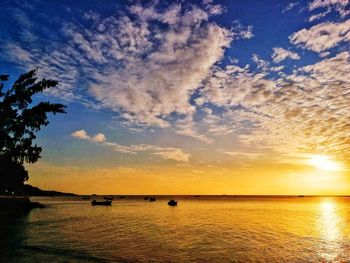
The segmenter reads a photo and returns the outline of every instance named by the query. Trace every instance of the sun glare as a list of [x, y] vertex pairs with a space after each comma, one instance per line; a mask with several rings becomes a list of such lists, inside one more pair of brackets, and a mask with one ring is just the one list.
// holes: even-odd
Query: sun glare
[[309, 164], [313, 165], [314, 166], [319, 169], [323, 170], [332, 171], [338, 171], [342, 170], [342, 168], [341, 164], [335, 161], [335, 160], [328, 156], [322, 155], [312, 155], [309, 160]]

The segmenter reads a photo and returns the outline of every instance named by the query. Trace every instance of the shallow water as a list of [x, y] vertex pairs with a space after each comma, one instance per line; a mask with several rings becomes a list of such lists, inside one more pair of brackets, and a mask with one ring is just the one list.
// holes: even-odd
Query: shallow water
[[236, 197], [205, 197], [178, 197], [179, 203], [178, 207], [168, 207], [166, 197], [158, 197], [156, 202], [143, 201], [143, 197], [137, 197], [114, 200], [111, 207], [101, 207], [91, 206], [90, 201], [77, 198], [31, 198], [48, 205], [46, 209], [34, 209], [27, 216], [18, 218], [10, 223], [3, 221], [1, 237], [1, 262], [8, 262], [350, 262], [350, 197], [335, 198], [331, 197], [278, 198]]

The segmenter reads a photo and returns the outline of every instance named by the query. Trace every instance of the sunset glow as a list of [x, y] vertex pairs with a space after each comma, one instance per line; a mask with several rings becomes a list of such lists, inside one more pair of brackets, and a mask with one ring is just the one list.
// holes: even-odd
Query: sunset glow
[[57, 80], [60, 85], [35, 99], [57, 102], [67, 105], [67, 114], [60, 116], [50, 116], [50, 125], [38, 133], [36, 141], [43, 149], [39, 163], [25, 165], [30, 172], [29, 183], [42, 188], [81, 193], [166, 194], [301, 194], [348, 194], [350, 190], [350, 119], [350, 14], [347, 1], [274, 2], [254, 1], [66, 1], [39, 1], [8, 1], [0, 11], [3, 26], [0, 30], [1, 38], [0, 66], [3, 73], [10, 74], [9, 84], [22, 73], [32, 68], [38, 68], [38, 77]]
[[322, 170], [335, 171], [341, 171], [342, 169], [342, 165], [329, 157], [330, 156], [320, 155], [314, 155], [310, 158], [309, 163], [317, 168]]

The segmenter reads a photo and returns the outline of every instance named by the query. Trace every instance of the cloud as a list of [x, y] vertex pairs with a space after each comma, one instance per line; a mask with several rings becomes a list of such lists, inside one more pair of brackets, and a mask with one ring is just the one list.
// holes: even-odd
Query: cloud
[[292, 44], [301, 46], [303, 48], [314, 51], [319, 53], [327, 50], [331, 48], [336, 46], [342, 42], [350, 42], [350, 20], [348, 20], [343, 22], [337, 23], [328, 22], [315, 25], [309, 29], [303, 29], [297, 32], [292, 34], [289, 38]]
[[92, 137], [91, 136], [87, 134], [85, 130], [77, 130], [70, 135], [73, 137], [79, 139], [89, 140], [95, 142], [102, 143], [106, 141], [104, 134], [100, 133], [99, 133]]
[[331, 12], [331, 9], [330, 8], [328, 9], [324, 12], [310, 16], [309, 18], [309, 22], [312, 22], [321, 18], [324, 17]]
[[297, 2], [292, 2], [288, 4], [282, 11], [282, 13], [284, 13], [291, 10], [292, 9], [300, 3]]
[[175, 160], [181, 162], [189, 162], [189, 159], [190, 155], [188, 154], [184, 154], [180, 149], [170, 148], [168, 148], [163, 149], [158, 149], [160, 150], [152, 153], [151, 154], [159, 156], [164, 159]]
[[225, 106], [241, 105], [247, 107], [258, 105], [265, 102], [272, 94], [272, 92], [276, 85], [273, 81], [267, 79], [265, 73], [258, 73], [256, 74], [249, 71], [249, 67], [242, 68], [234, 65], [229, 65], [222, 69], [216, 66], [213, 70], [211, 75], [204, 84], [204, 88], [201, 90], [202, 100], [216, 105]]
[[222, 5], [218, 4], [215, 5], [209, 4], [207, 5], [206, 5], [205, 9], [207, 10], [210, 15], [218, 15], [223, 13], [225, 9], [224, 8]]
[[350, 10], [348, 10], [349, 0], [313, 0], [309, 5], [309, 9], [310, 11], [321, 8], [331, 8], [335, 10], [339, 13], [341, 17], [344, 17], [350, 13]]
[[270, 63], [269, 62], [262, 59], [256, 54], [253, 54], [252, 59], [255, 63], [257, 66], [257, 68], [263, 70], [263, 71], [267, 71], [268, 68]]
[[274, 72], [276, 72], [280, 71], [284, 69], [284, 67], [282, 64], [281, 66], [271, 67], [270, 70]]
[[348, 148], [350, 143], [346, 135], [349, 128], [349, 121], [347, 117], [350, 112], [350, 85], [349, 78], [350, 74], [349, 53], [343, 52], [333, 57], [328, 58], [314, 64], [306, 66], [278, 81], [278, 87], [264, 103], [249, 109], [251, 114], [256, 116], [241, 117], [242, 113], [236, 111], [232, 114], [232, 118], [254, 121], [255, 125], [248, 133], [239, 135], [240, 141], [244, 144], [256, 147], [270, 147], [277, 151], [284, 152], [296, 152], [300, 151], [329, 153], [340, 158], [348, 158], [349, 154]]
[[[249, 66], [241, 67], [234, 65], [229, 65], [224, 68], [214, 67], [211, 75], [205, 83], [200, 95], [196, 102], [202, 106], [205, 113], [203, 120], [209, 126], [207, 134], [219, 135], [234, 134], [237, 139], [235, 145], [249, 150], [253, 153], [257, 151], [262, 152], [270, 151], [282, 154], [296, 154], [302, 152], [307, 153], [328, 154], [336, 158], [350, 161], [349, 141], [347, 134], [349, 130], [350, 100], [350, 52], [342, 52], [332, 57], [325, 58], [319, 62], [305, 66], [295, 70], [290, 75], [284, 74], [277, 80], [269, 80], [265, 72], [251, 72]], [[225, 154], [236, 155], [241, 151], [225, 150]], [[220, 106], [220, 111], [215, 110]]]
[[[91, 85], [90, 92], [103, 107], [124, 112], [130, 122], [161, 127], [167, 127], [171, 125], [165, 118], [175, 112], [179, 114], [191, 115], [195, 110], [189, 102], [190, 95], [198, 88], [207, 75], [211, 67], [222, 58], [224, 50], [230, 43], [233, 35], [227, 30], [207, 21], [209, 15], [197, 7], [193, 7], [182, 15], [179, 10], [182, 6], [175, 5], [168, 8], [167, 13], [172, 12], [171, 16], [150, 8], [146, 9], [140, 6], [131, 8], [139, 18], [131, 22], [129, 18], [124, 18], [121, 23], [120, 28], [131, 28], [123, 35], [126, 43], [137, 43], [127, 56], [123, 50], [119, 52], [123, 54], [121, 59], [122, 67], [108, 69], [102, 74], [96, 72], [92, 74], [99, 84]], [[168, 29], [153, 28], [155, 21], [167, 23]], [[137, 30], [136, 37], [131, 33]], [[120, 38], [120, 32], [115, 38]], [[104, 20], [99, 23], [106, 23]], [[140, 26], [143, 30], [140, 33]]]
[[230, 151], [222, 149], [220, 149], [220, 152], [227, 155], [233, 156], [238, 158], [242, 158], [255, 159], [259, 158], [264, 155], [261, 153], [242, 152], [236, 151]]
[[274, 49], [273, 47], [273, 53], [271, 57], [272, 59], [275, 63], [278, 63], [288, 58], [295, 60], [299, 60], [300, 58], [300, 56], [296, 53], [289, 50], [287, 50], [283, 48], [279, 47], [275, 47]]
[[36, 48], [31, 48], [23, 42], [9, 41], [2, 56], [11, 61], [19, 61], [25, 69], [37, 65], [39, 69], [39, 76], [59, 80], [60, 84], [58, 88], [49, 90], [49, 94], [70, 101], [78, 101], [96, 109], [109, 109], [117, 113], [125, 127], [136, 130], [151, 126], [170, 129], [176, 133], [192, 137], [205, 142], [212, 140], [200, 133], [194, 118], [196, 108], [191, 101], [191, 97], [198, 91], [211, 73], [212, 68], [223, 59], [225, 50], [237, 39], [248, 39], [253, 37], [253, 26], [245, 27], [235, 20], [229, 29], [211, 21], [211, 17], [224, 11], [223, 7], [208, 2], [200, 5], [174, 3], [169, 5], [161, 5], [156, 1], [146, 5], [132, 4], [128, 5], [125, 10], [116, 10], [114, 14], [107, 17], [92, 11], [83, 14], [83, 21], [66, 19], [58, 21], [61, 28], [54, 34], [65, 40], [58, 44], [54, 41], [47, 43], [44, 49], [40, 38], [30, 44]]
[[[126, 128], [140, 130], [145, 127], [154, 126], [207, 143], [215, 143], [225, 136], [248, 152], [251, 148], [268, 149], [279, 152], [318, 151], [333, 153], [340, 156], [349, 156], [349, 93], [349, 53], [345, 52], [350, 36], [350, 20], [322, 23], [299, 30], [289, 37], [290, 43], [299, 47], [319, 53], [318, 62], [299, 68], [273, 64], [252, 53], [252, 65], [239, 64], [236, 58], [223, 59], [225, 51], [239, 39], [249, 39], [254, 36], [252, 26], [244, 27], [235, 20], [229, 29], [213, 21], [213, 16], [225, 11], [221, 6], [216, 6], [205, 0], [204, 6], [178, 3], [168, 5], [155, 2], [147, 4], [131, 4], [124, 10], [118, 10], [106, 17], [94, 12], [84, 13], [84, 21], [66, 19], [60, 22], [62, 28], [55, 33], [64, 40], [59, 44], [45, 42], [45, 49], [38, 44], [33, 48], [12, 40], [5, 45], [1, 57], [20, 63], [24, 67], [38, 65], [41, 76], [60, 80], [60, 87], [49, 92], [57, 97], [80, 102], [95, 108], [113, 110]], [[144, 153], [166, 159], [188, 162], [190, 155], [177, 148], [156, 146], [149, 144], [123, 145], [108, 141], [103, 134], [89, 135], [83, 129], [72, 133], [73, 137], [103, 145], [117, 152], [132, 154]], [[313, 1], [308, 10], [324, 12], [310, 17], [311, 22], [325, 15], [329, 8], [345, 7], [345, 1]], [[299, 55], [292, 51], [294, 47], [274, 47], [272, 57], [273, 63], [280, 63], [287, 59], [300, 59]], [[234, 155], [238, 153], [227, 149], [226, 154]], [[290, 3], [286, 10], [294, 7], [297, 3]], [[332, 47], [339, 47], [337, 55]]]
[[253, 26], [249, 25], [250, 26], [245, 27], [240, 23], [236, 20], [232, 22], [234, 23], [233, 24], [231, 28], [232, 33], [234, 38], [239, 39], [249, 39], [253, 37], [254, 37], [253, 30]]
[[104, 134], [100, 133], [93, 136], [87, 134], [85, 130], [77, 130], [71, 134], [72, 137], [83, 140], [87, 140], [91, 142], [98, 143], [105, 146], [110, 148], [115, 151], [119, 153], [130, 154], [136, 154], [140, 152], [144, 152], [161, 157], [162, 159], [178, 161], [179, 162], [189, 162], [190, 154], [185, 154], [182, 150], [178, 148], [168, 147], [161, 147], [154, 145], [145, 144], [131, 145], [127, 146], [118, 144], [114, 142], [111, 142], [107, 140]]
[[91, 138], [86, 132], [85, 130], [78, 130], [74, 132], [70, 135], [75, 138], [82, 139], [90, 140]]
[[106, 141], [106, 138], [104, 134], [100, 133], [96, 134], [93, 138], [92, 136], [92, 141], [93, 141], [97, 142], [102, 143]]

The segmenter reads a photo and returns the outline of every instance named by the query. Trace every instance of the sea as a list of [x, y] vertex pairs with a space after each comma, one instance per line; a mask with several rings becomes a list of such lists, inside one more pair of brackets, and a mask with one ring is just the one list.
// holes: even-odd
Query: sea
[[[115, 196], [111, 206], [91, 206], [91, 200], [84, 200], [80, 197], [32, 197], [32, 201], [38, 201], [46, 205], [44, 209], [34, 208], [28, 214], [0, 220], [0, 262], [174, 262], [350, 262], [350, 197], [266, 196], [155, 196], [156, 201], [152, 202], [144, 200], [144, 196], [126, 196], [122, 198]], [[168, 206], [167, 201], [171, 198], [178, 200], [178, 205], [174, 207]], [[99, 199], [103, 197], [93, 197]]]

